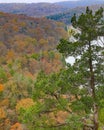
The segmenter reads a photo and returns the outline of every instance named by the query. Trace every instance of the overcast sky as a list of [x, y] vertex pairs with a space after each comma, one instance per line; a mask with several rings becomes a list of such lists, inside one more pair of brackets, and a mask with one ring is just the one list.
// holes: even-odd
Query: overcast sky
[[32, 3], [45, 2], [51, 2], [52, 3], [62, 1], [78, 1], [76, 0], [0, 0], [0, 3]]

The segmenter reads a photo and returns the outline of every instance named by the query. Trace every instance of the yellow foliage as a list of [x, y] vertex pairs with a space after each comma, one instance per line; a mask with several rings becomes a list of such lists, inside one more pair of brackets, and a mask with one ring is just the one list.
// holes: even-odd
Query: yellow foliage
[[40, 39], [39, 41], [40, 45], [44, 45], [48, 44], [48, 41], [45, 39]]
[[0, 108], [0, 119], [2, 119], [6, 117], [6, 113], [4, 109], [2, 108]]
[[55, 59], [60, 59], [61, 57], [62, 56], [58, 53], [55, 53]]
[[9, 60], [14, 59], [15, 55], [15, 52], [13, 50], [9, 50], [7, 53], [7, 57], [6, 55], [7, 60]]
[[21, 22], [20, 25], [20, 26], [25, 27], [26, 25], [26, 23], [25, 22]]
[[16, 111], [20, 110], [20, 108], [22, 108], [26, 109], [34, 105], [35, 104], [33, 100], [30, 98], [25, 98], [27, 99], [23, 99], [18, 102], [16, 106]]
[[3, 106], [1, 107], [5, 106], [8, 107], [9, 105], [9, 100], [7, 99], [5, 99], [1, 101], [0, 103], [0, 107]]
[[0, 91], [1, 93], [4, 89], [4, 87], [1, 83], [0, 85]]
[[[47, 119], [45, 123], [48, 125], [52, 124], [50, 125], [52, 125], [56, 124], [56, 120], [54, 112], [50, 112], [47, 116]], [[44, 115], [43, 114], [43, 116], [44, 116]]]
[[53, 124], [54, 125], [58, 123], [61, 124], [65, 123], [65, 122], [68, 117], [68, 115], [69, 113], [65, 111], [60, 111], [62, 110], [58, 111], [54, 113], [55, 112], [51, 112], [46, 116], [48, 116], [48, 120], [46, 120], [46, 124], [49, 125], [51, 122], [51, 126]]

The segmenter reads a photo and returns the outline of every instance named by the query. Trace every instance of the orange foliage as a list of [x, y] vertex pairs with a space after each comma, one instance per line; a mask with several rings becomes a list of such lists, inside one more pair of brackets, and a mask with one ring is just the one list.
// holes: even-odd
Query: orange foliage
[[21, 124], [19, 123], [15, 123], [13, 126], [12, 125], [10, 130], [23, 130]]
[[16, 32], [20, 31], [19, 30], [18, 25], [17, 27], [16, 25], [11, 28]]
[[0, 108], [0, 119], [4, 119], [6, 117], [6, 113], [4, 109], [5, 108]]
[[0, 91], [1, 93], [4, 89], [4, 87], [1, 83], [0, 85]]
[[8, 124], [6, 125], [10, 124], [10, 121], [7, 117], [5, 120], [5, 124]]
[[68, 116], [68, 112], [64, 111], [58, 111], [56, 115], [56, 119], [57, 123], [61, 124], [65, 123], [65, 119], [66, 120]]
[[9, 50], [7, 53], [7, 60], [14, 59], [15, 56], [15, 52], [13, 50]]
[[22, 99], [17, 103], [16, 108], [17, 111], [21, 109], [19, 108], [24, 108], [25, 109], [30, 107], [34, 105], [35, 104], [33, 100], [30, 98], [25, 98], [27, 99]]

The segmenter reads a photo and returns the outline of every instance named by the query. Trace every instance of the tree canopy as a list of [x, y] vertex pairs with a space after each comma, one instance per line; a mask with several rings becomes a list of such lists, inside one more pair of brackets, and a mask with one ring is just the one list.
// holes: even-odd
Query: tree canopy
[[[63, 39], [60, 40], [60, 43], [57, 48], [64, 56], [72, 56], [75, 58], [75, 62], [73, 66], [71, 67], [69, 67], [69, 69], [73, 67], [74, 67], [75, 80], [74, 82], [80, 89], [84, 89], [86, 90], [81, 97], [80, 101], [81, 100], [88, 104], [88, 106], [91, 105], [90, 108], [90, 114], [91, 112], [91, 107], [93, 111], [92, 113], [93, 117], [93, 122], [91, 126], [94, 130], [98, 130], [99, 123], [98, 118], [98, 108], [99, 102], [102, 98], [103, 98], [101, 94], [99, 101], [98, 95], [100, 89], [104, 87], [104, 57], [103, 53], [104, 49], [104, 34], [103, 30], [104, 26], [103, 13], [103, 8], [101, 8], [94, 13], [88, 7], [86, 8], [86, 12], [84, 15], [83, 13], [77, 18], [75, 14], [74, 15], [72, 18], [71, 23], [72, 21], [72, 26], [78, 30], [78, 32], [74, 34], [75, 42], [73, 42]], [[78, 81], [77, 77], [80, 77], [79, 84], [77, 83]], [[89, 100], [88, 99], [88, 98], [92, 98], [93, 101]], [[91, 101], [89, 104], [88, 101]], [[84, 125], [87, 126], [87, 124]], [[69, 81], [70, 83], [70, 78]], [[99, 108], [100, 110], [100, 105]]]

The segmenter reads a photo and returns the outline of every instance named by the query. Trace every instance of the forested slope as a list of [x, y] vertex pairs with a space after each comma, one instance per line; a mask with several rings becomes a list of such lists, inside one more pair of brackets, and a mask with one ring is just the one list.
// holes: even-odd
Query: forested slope
[[[36, 18], [30, 17], [23, 14], [19, 15], [0, 12], [0, 130], [83, 130], [97, 130], [104, 129], [104, 77], [104, 29], [103, 8], [99, 8], [95, 13], [87, 7], [85, 12], [80, 15], [81, 12], [71, 18], [72, 28], [69, 25], [68, 32], [65, 31], [66, 27], [65, 23], [58, 22], [45, 18], [46, 17]], [[73, 64], [66, 63], [65, 60], [66, 57], [73, 57], [74, 59]]]
[[36, 79], [37, 75], [40, 71], [44, 71], [47, 75], [48, 74], [59, 71], [63, 66], [62, 61], [61, 63], [62, 58], [60, 54], [56, 51], [56, 46], [58, 43], [60, 38], [65, 37], [67, 37], [67, 33], [64, 28], [65, 28], [65, 25], [61, 23], [52, 21], [45, 18], [33, 18], [22, 15], [16, 15], [0, 12], [0, 130], [13, 130], [18, 127], [18, 130], [21, 130], [18, 117], [18, 109], [21, 105], [17, 103], [24, 98], [23, 103], [25, 107], [34, 102], [32, 100], [32, 95], [34, 88], [34, 80]]

